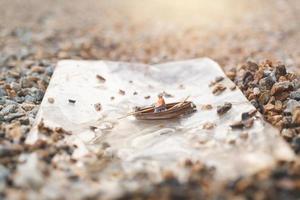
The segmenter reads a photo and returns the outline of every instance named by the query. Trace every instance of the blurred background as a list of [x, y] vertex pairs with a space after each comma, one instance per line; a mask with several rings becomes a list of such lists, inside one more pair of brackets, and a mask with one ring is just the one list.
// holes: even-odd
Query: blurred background
[[37, 60], [46, 59], [55, 62], [60, 59], [70, 58], [77, 59], [103, 59], [134, 62], [157, 63], [172, 60], [179, 60], [207, 56], [219, 62], [225, 69], [235, 67], [240, 63], [250, 59], [257, 61], [266, 59], [279, 60], [296, 69], [300, 66], [300, 51], [297, 43], [300, 38], [300, 0], [216, 0], [212, 1], [206, 0], [114, 0], [69, 0], [64, 1], [56, 0], [0, 0], [0, 64], [15, 58]]

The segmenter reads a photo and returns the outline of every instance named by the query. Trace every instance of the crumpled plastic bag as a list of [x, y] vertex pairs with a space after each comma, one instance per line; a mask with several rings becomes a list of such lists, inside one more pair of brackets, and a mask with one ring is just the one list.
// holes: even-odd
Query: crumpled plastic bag
[[[141, 170], [153, 174], [153, 182], [161, 179], [160, 172], [165, 169], [174, 171], [183, 182], [185, 178], [185, 171], [177, 164], [185, 159], [198, 160], [210, 166], [215, 166], [217, 174], [216, 178], [223, 179], [234, 178], [251, 174], [274, 165], [277, 160], [292, 160], [294, 155], [286, 143], [281, 139], [277, 130], [265, 122], [260, 114], [256, 114], [254, 124], [251, 128], [234, 130], [229, 126], [235, 121], [240, 121], [242, 113], [255, 109], [247, 100], [239, 89], [229, 90], [235, 84], [227, 78], [217, 63], [208, 58], [204, 58], [154, 65], [149, 65], [104, 61], [82, 61], [68, 60], [59, 62], [48, 88], [36, 119], [36, 123], [27, 139], [26, 143], [32, 143], [43, 136], [37, 132], [37, 126], [43, 118], [45, 126], [54, 127], [60, 127], [73, 133], [65, 137], [64, 142], [68, 144], [76, 144], [77, 148], [72, 156], [79, 160], [83, 157], [103, 150], [106, 156], [110, 156], [119, 159], [115, 164], [120, 172], [130, 175]], [[197, 112], [179, 119], [156, 121], [138, 121], [133, 117], [119, 118], [132, 111], [135, 106], [147, 106], [156, 102], [157, 94], [162, 92], [169, 95], [165, 98], [166, 103], [181, 101], [190, 95], [189, 100], [194, 102], [197, 107]], [[228, 88], [217, 96], [212, 93], [213, 88], [208, 85], [218, 76], [223, 76], [224, 80], [219, 82]], [[111, 179], [108, 170], [101, 173], [104, 180], [101, 186], [102, 190], [108, 182], [118, 186], [118, 178]], [[218, 115], [216, 110], [218, 105], [222, 105], [226, 102], [232, 103], [232, 108], [222, 116]], [[215, 124], [214, 128], [207, 130], [202, 127], [207, 122]], [[202, 110], [201, 107], [206, 104], [211, 104], [213, 108], [209, 110]], [[54, 103], [49, 103], [48, 98], [54, 98]], [[69, 99], [77, 101], [70, 104]], [[95, 104], [99, 106], [95, 110]]]

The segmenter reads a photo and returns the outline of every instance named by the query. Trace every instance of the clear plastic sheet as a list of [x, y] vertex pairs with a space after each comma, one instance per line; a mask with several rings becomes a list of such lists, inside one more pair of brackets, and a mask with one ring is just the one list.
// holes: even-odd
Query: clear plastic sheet
[[[114, 170], [129, 177], [136, 172], [145, 171], [153, 175], [151, 181], [159, 181], [163, 170], [173, 170], [183, 182], [187, 173], [180, 164], [184, 159], [198, 160], [216, 168], [217, 178], [221, 180], [252, 174], [263, 168], [271, 167], [278, 160], [293, 160], [293, 153], [286, 143], [280, 138], [277, 130], [265, 122], [257, 112], [253, 127], [249, 129], [232, 130], [229, 125], [233, 122], [240, 120], [242, 112], [247, 112], [254, 109], [238, 88], [232, 92], [229, 88], [234, 85], [225, 75], [217, 63], [207, 58], [166, 63], [151, 66], [147, 65], [105, 61], [80, 61], [68, 60], [59, 62], [57, 66], [42, 103], [36, 120], [36, 124], [27, 138], [27, 143], [32, 143], [43, 136], [37, 132], [37, 124], [43, 119], [46, 126], [54, 128], [59, 126], [73, 134], [66, 137], [63, 142], [78, 145], [72, 157], [80, 160], [103, 150], [106, 156], [113, 158], [110, 164], [99, 175], [103, 180], [100, 188], [107, 191], [120, 185], [118, 176], [113, 176]], [[119, 118], [132, 111], [133, 107], [150, 105], [156, 102], [157, 94], [163, 92], [168, 93], [170, 97], [165, 99], [167, 103], [180, 101], [187, 97], [197, 105], [197, 112], [179, 119], [158, 121], [138, 121], [133, 117]], [[219, 95], [214, 95], [209, 85], [218, 76], [226, 77], [221, 83], [228, 88]], [[234, 105], [224, 116], [219, 116], [216, 111], [217, 106], [223, 104], [228, 101]], [[203, 129], [203, 125], [207, 122], [215, 123], [216, 127], [210, 130]], [[134, 187], [142, 186], [138, 182], [132, 181], [125, 187]], [[205, 104], [211, 104], [214, 108], [208, 111], [200, 108]], [[101, 111], [97, 111], [94, 105], [101, 102]], [[49, 103], [48, 98], [53, 98], [55, 103]], [[97, 75], [104, 77], [105, 81], [100, 80]], [[69, 99], [75, 100], [75, 103], [69, 103]], [[248, 135], [246, 139], [242, 135]]]

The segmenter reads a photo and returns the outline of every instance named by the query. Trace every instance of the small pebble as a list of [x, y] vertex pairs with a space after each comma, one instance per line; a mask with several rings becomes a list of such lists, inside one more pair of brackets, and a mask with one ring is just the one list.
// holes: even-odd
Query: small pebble
[[217, 111], [218, 115], [222, 115], [226, 113], [232, 108], [232, 104], [227, 102], [225, 103], [221, 106], [217, 106]]
[[125, 91], [120, 89], [119, 92], [120, 95], [125, 95]]
[[76, 102], [76, 100], [70, 99], [67, 101], [72, 104], [75, 104]]
[[45, 72], [45, 68], [40, 66], [33, 66], [31, 69], [32, 72], [41, 73]]
[[96, 78], [101, 82], [103, 83], [107, 80], [105, 78], [100, 75], [96, 75]]
[[213, 106], [210, 104], [206, 104], [201, 106], [201, 110], [209, 110], [213, 109]]
[[211, 122], [205, 122], [202, 127], [203, 129], [210, 130], [212, 129], [217, 125]]
[[213, 89], [212, 93], [215, 95], [220, 95], [224, 90], [225, 92], [226, 88], [224, 85], [220, 84], [216, 84], [216, 85]]
[[52, 104], [55, 102], [54, 98], [50, 97], [49, 96], [48, 101], [51, 105]]
[[101, 112], [102, 107], [101, 103], [98, 103], [94, 105], [95, 110], [99, 112], [100, 110]]

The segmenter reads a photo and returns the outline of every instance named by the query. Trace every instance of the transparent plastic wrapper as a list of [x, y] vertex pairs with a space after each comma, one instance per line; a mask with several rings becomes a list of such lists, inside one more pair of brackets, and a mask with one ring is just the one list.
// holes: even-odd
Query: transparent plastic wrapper
[[[207, 58], [181, 61], [155, 65], [149, 65], [104, 61], [80, 61], [68, 60], [59, 62], [48, 88], [36, 119], [36, 123], [27, 139], [26, 143], [33, 143], [44, 135], [38, 133], [37, 127], [42, 119], [46, 126], [54, 128], [61, 127], [70, 133], [61, 142], [69, 144], [75, 144], [77, 147], [72, 156], [79, 162], [102, 150], [105, 156], [112, 158], [109, 164], [99, 174], [102, 180], [100, 189], [109, 193], [109, 189], [116, 188], [120, 189], [120, 176], [112, 176], [116, 171], [129, 177], [140, 171], [145, 171], [152, 175], [150, 181], [157, 182], [161, 181], [161, 172], [165, 170], [171, 170], [178, 176], [180, 181], [185, 181], [186, 171], [180, 163], [187, 159], [198, 161], [216, 168], [216, 178], [222, 180], [253, 174], [259, 170], [273, 166], [277, 160], [292, 160], [294, 155], [289, 147], [279, 136], [278, 130], [266, 123], [260, 114], [256, 113], [253, 126], [247, 129], [233, 129], [229, 126], [234, 122], [241, 120], [241, 114], [255, 109], [238, 88], [230, 90], [234, 83], [227, 78], [217, 63]], [[179, 102], [188, 97], [197, 107], [197, 112], [177, 119], [150, 121], [139, 121], [132, 116], [120, 118], [133, 111], [134, 106], [149, 106], [157, 101], [157, 95], [163, 92], [167, 94], [165, 98], [166, 103]], [[225, 77], [220, 83], [227, 88], [218, 95], [213, 94], [210, 83], [220, 76]], [[221, 116], [217, 114], [217, 106], [222, 105], [226, 102], [232, 103], [232, 107], [229, 111]], [[132, 189], [144, 185], [134, 179], [121, 187]], [[211, 104], [212, 109], [201, 109], [206, 104]], [[205, 128], [206, 124], [212, 125], [209, 129]]]

